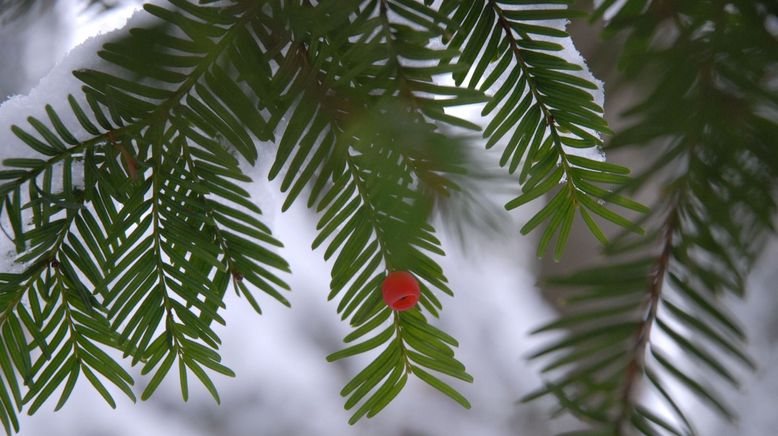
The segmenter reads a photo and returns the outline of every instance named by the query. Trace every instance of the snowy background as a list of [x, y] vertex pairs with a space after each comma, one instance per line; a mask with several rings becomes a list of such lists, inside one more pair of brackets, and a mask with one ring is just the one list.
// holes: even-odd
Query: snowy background
[[[278, 212], [282, 197], [276, 185], [265, 182], [267, 169], [260, 164], [250, 173], [257, 182], [251, 192], [266, 213], [265, 220], [286, 246], [281, 253], [291, 264], [291, 311], [278, 304], [263, 304], [264, 315], [258, 317], [245, 302], [230, 295], [224, 315], [228, 325], [217, 330], [224, 344], [221, 350], [225, 363], [237, 373], [237, 378], [214, 377], [223, 402], [218, 407], [203, 388], [192, 383], [189, 403], [181, 400], [177, 377], [169, 377], [151, 399], [134, 405], [119, 393], [117, 410], [112, 410], [83, 379], [65, 408], [54, 414], [50, 403], [32, 417], [21, 417], [21, 435], [107, 436], [154, 435], [408, 435], [549, 435], [567, 428], [564, 421], [548, 422], [549, 403], [516, 404], [515, 400], [541, 383], [533, 367], [524, 358], [539, 342], [525, 333], [555, 314], [535, 282], [542, 271], [561, 267], [539, 262], [534, 256], [536, 239], [519, 235], [518, 229], [538, 207], [535, 203], [505, 215], [496, 232], [483, 232], [461, 241], [442, 235], [448, 256], [441, 261], [457, 297], [445, 300], [439, 326], [460, 340], [459, 356], [475, 379], [473, 385], [457, 384], [474, 406], [469, 412], [415, 379], [379, 416], [350, 427], [339, 390], [365, 362], [358, 357], [330, 365], [323, 357], [339, 348], [348, 327], [336, 317], [335, 302], [326, 302], [329, 269], [319, 252], [309, 251], [314, 236], [313, 217], [300, 204], [283, 214]], [[10, 142], [6, 126], [40, 112], [45, 103], [61, 104], [67, 92], [75, 90], [75, 80], [60, 72], [75, 68], [83, 56], [90, 56], [98, 47], [93, 39], [66, 58], [66, 53], [92, 36], [120, 26], [138, 5], [128, 0], [107, 13], [84, 12], [79, 0], [62, 0], [54, 6], [0, 26], [0, 103], [0, 159], [25, 153]], [[699, 410], [707, 419], [699, 425], [702, 435], [730, 435], [763, 436], [778, 435], [778, 418], [772, 410], [778, 397], [778, 316], [778, 296], [771, 285], [778, 281], [775, 265], [778, 248], [773, 242], [756, 272], [747, 304], [733, 303], [733, 309], [746, 321], [760, 370], [746, 379], [741, 393], [730, 395], [729, 402], [740, 410], [741, 422], [739, 428], [723, 427], [721, 422]], [[585, 258], [590, 246], [570, 247], [561, 266], [574, 257]], [[606, 110], [623, 105], [624, 94], [606, 100]], [[587, 42], [595, 41], [589, 33], [578, 46], [588, 60]], [[146, 381], [133, 368], [138, 394]], [[2, 239], [0, 253], [8, 253], [11, 245]], [[503, 198], [494, 198], [494, 204], [502, 204]], [[41, 81], [58, 64], [55, 72]]]

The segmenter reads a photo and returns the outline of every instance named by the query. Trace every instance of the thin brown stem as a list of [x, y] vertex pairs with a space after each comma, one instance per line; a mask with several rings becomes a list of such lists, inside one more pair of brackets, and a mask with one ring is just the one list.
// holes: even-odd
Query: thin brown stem
[[668, 271], [672, 255], [675, 234], [679, 226], [679, 201], [676, 201], [663, 225], [664, 231], [662, 241], [662, 249], [648, 277], [648, 287], [646, 299], [641, 308], [642, 317], [633, 336], [633, 346], [629, 353], [629, 360], [625, 372], [625, 377], [621, 397], [621, 407], [616, 420], [615, 431], [617, 435], [626, 434], [627, 426], [630, 421], [635, 402], [635, 397], [637, 389], [644, 373], [646, 350], [649, 344], [651, 332], [657, 318], [657, 313], [662, 294], [664, 279]]

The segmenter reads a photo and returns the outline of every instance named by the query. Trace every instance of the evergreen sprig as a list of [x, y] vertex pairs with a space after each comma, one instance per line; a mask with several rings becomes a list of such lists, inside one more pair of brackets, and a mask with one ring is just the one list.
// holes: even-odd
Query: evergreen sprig
[[[330, 239], [325, 258], [336, 255], [330, 299], [346, 288], [339, 310], [357, 328], [348, 343], [376, 329], [392, 312], [381, 304], [377, 285], [387, 270], [401, 267], [413, 271], [423, 284], [422, 307], [436, 317], [442, 305], [432, 288], [451, 294], [441, 268], [429, 255], [444, 255], [428, 219], [430, 198], [448, 195], [459, 187], [445, 176], [466, 173], [461, 143], [440, 131], [439, 120], [455, 125], [468, 124], [444, 113], [444, 107], [481, 101], [481, 93], [436, 85], [432, 77], [448, 70], [419, 64], [450, 55], [450, 51], [429, 50], [426, 45], [442, 27], [439, 14], [408, 2], [240, 3], [218, 7], [173, 0], [170, 8], [147, 4], [144, 9], [157, 20], [105, 44], [97, 55], [115, 67], [110, 71], [83, 69], [73, 72], [84, 83], [83, 96], [69, 96], [70, 109], [84, 134], [74, 134], [54, 108], [47, 107], [48, 120], [29, 119], [30, 129], [13, 126], [14, 133], [42, 158], [6, 159], [1, 191], [21, 263], [30, 264], [21, 274], [5, 276], [6, 319], [13, 364], [5, 366], [4, 377], [16, 403], [4, 401], [6, 431], [19, 430], [15, 412], [31, 401], [28, 412], [38, 409], [58, 386], [66, 385], [58, 406], [64, 403], [82, 372], [111, 405], [114, 401], [94, 374], [98, 373], [133, 397], [129, 375], [101, 347], [116, 348], [151, 377], [140, 398], [148, 398], [177, 362], [183, 398], [188, 398], [188, 376], [194, 374], [218, 401], [218, 394], [207, 370], [232, 376], [218, 354], [219, 340], [210, 323], [225, 323], [219, 312], [230, 283], [259, 313], [260, 307], [249, 285], [288, 305], [280, 290], [288, 288], [274, 271], [288, 271], [288, 264], [271, 249], [280, 245], [258, 218], [260, 211], [241, 184], [252, 181], [239, 168], [241, 158], [253, 164], [258, 157], [255, 141], [272, 141], [279, 132], [277, 156], [269, 177], [283, 173], [282, 190], [289, 192], [284, 210], [310, 185], [308, 204], [323, 213], [314, 247]], [[411, 373], [468, 407], [467, 401], [433, 372], [469, 381], [473, 379], [453, 356], [454, 338], [430, 325], [420, 311], [391, 315], [391, 372], [372, 364], [347, 386], [348, 408], [367, 397], [352, 420], [376, 414], [398, 393]], [[39, 316], [17, 315], [14, 311], [50, 288], [60, 293]], [[395, 15], [422, 14], [410, 25], [393, 22]], [[364, 344], [333, 355], [332, 359], [366, 351]], [[310, 27], [326, 15], [334, 25]], [[64, 342], [57, 323], [70, 325]], [[20, 376], [28, 386], [26, 395], [19, 386]], [[76, 306], [69, 292], [85, 300]], [[37, 220], [27, 223], [30, 208]], [[52, 183], [61, 172], [64, 182]]]
[[[65, 385], [58, 407], [64, 403], [82, 373], [113, 407], [114, 402], [96, 374], [104, 377], [135, 399], [128, 386], [134, 382], [119, 363], [101, 347], [115, 348], [153, 374], [141, 397], [147, 399], [177, 361], [183, 398], [188, 398], [188, 374], [197, 377], [218, 401], [218, 395], [207, 370], [232, 376], [217, 352], [220, 341], [210, 326], [211, 321], [224, 322], [218, 312], [230, 280], [258, 311], [260, 307], [245, 282], [288, 305], [280, 290], [288, 288], [275, 271], [288, 271], [288, 264], [271, 249], [281, 245], [258, 218], [260, 211], [240, 184], [251, 180], [241, 172], [235, 152], [251, 163], [258, 157], [252, 134], [268, 140], [259, 114], [240, 91], [219, 79], [235, 62], [228, 51], [253, 23], [267, 18], [257, 5], [222, 8], [204, 7], [176, 1], [177, 11], [147, 4], [146, 10], [159, 19], [152, 28], [132, 29], [129, 36], [105, 45], [99, 55], [122, 69], [113, 74], [85, 69], [73, 73], [85, 83], [83, 99], [69, 97], [72, 113], [88, 136], [76, 138], [53, 108], [47, 107], [48, 123], [30, 117], [31, 132], [14, 125], [13, 132], [42, 158], [6, 159], [1, 190], [24, 271], [4, 277], [4, 330], [8, 331], [13, 366], [7, 365], [3, 375], [16, 401], [4, 401], [3, 421], [7, 431], [19, 429], [14, 412], [29, 402], [28, 414], [38, 409], [59, 385]], [[27, 390], [21, 395], [16, 377], [24, 379]], [[136, 58], [140, 48], [155, 62]], [[84, 174], [82, 180], [73, 179], [75, 170]], [[31, 317], [23, 310], [29, 304]], [[28, 343], [25, 333], [36, 340]]]
[[479, 89], [492, 96], [482, 110], [482, 116], [491, 116], [484, 133], [487, 149], [506, 139], [500, 163], [512, 174], [518, 171], [523, 193], [504, 206], [510, 210], [543, 196], [553, 194], [550, 201], [522, 227], [521, 232], [525, 234], [547, 222], [536, 251], [541, 257], [555, 237], [554, 259], [561, 258], [577, 212], [594, 235], [604, 244], [608, 240], [594, 217], [599, 217], [635, 231], [642, 231], [629, 220], [606, 206], [605, 202], [644, 214], [647, 208], [601, 185], [621, 186], [627, 182], [629, 169], [594, 158], [603, 143], [602, 135], [612, 133], [602, 117], [603, 110], [594, 100], [593, 92], [600, 87], [578, 74], [584, 68], [558, 55], [571, 40], [564, 28], [567, 20], [586, 14], [567, 7], [575, 1], [508, 1], [484, 0], [470, 2], [444, 1], [441, 8], [457, 26], [451, 28], [447, 46], [462, 50], [457, 64], [471, 65], [468, 69], [453, 74], [457, 86], [466, 83], [467, 89]]
[[[469, 403], [457, 391], [427, 371], [435, 371], [466, 381], [473, 381], [463, 365], [455, 359], [452, 347], [458, 344], [452, 337], [430, 325], [420, 312], [392, 314], [377, 291], [388, 270], [408, 270], [422, 281], [421, 306], [435, 317], [442, 306], [433, 289], [452, 295], [442, 270], [429, 254], [444, 255], [433, 229], [427, 222], [429, 211], [428, 195], [443, 195], [457, 187], [445, 174], [464, 172], [461, 147], [440, 132], [435, 120], [457, 125], [465, 123], [442, 112], [444, 107], [481, 101], [480, 93], [443, 87], [435, 83], [432, 76], [446, 72], [435, 68], [433, 63], [451, 52], [426, 48], [431, 38], [442, 32], [439, 13], [408, 1], [354, 2], [354, 15], [330, 10], [330, 17], [339, 17], [345, 21], [299, 39], [292, 28], [292, 48], [287, 52], [288, 68], [284, 74], [298, 79], [290, 85], [291, 101], [286, 129], [280, 140], [278, 156], [270, 172], [271, 179], [285, 171], [282, 190], [292, 186], [283, 207], [289, 207], [312, 175], [318, 171], [307, 203], [322, 213], [313, 249], [330, 240], [324, 254], [326, 260], [335, 255], [329, 299], [342, 295], [337, 309], [356, 329], [344, 339], [348, 343], [377, 330], [373, 337], [329, 356], [327, 360], [336, 360], [385, 346], [384, 351], [343, 388], [347, 410], [366, 398], [350, 420], [354, 424], [362, 415], [374, 416], [398, 393], [411, 373], [469, 408]], [[411, 20], [418, 28], [393, 21], [390, 11]], [[318, 153], [304, 165], [312, 148]], [[300, 93], [308, 98], [295, 100]], [[430, 98], [442, 94], [444, 99]]]
[[[659, 332], [710, 373], [737, 385], [736, 363], [754, 366], [743, 349], [744, 333], [718, 299], [743, 294], [746, 274], [760, 250], [755, 241], [772, 232], [773, 192], [778, 159], [767, 138], [778, 137], [775, 90], [762, 85], [778, 46], [762, 24], [773, 11], [763, 2], [707, 2], [627, 0], [608, 26], [608, 32], [629, 31], [622, 64], [629, 76], [660, 67], [652, 94], [630, 112], [639, 120], [613, 138], [612, 147], [664, 143], [655, 163], [632, 180], [626, 168], [598, 159], [604, 136], [611, 133], [594, 98], [599, 86], [584, 76], [578, 60], [568, 59], [566, 22], [583, 14], [569, 8], [573, 1], [262, 0], [225, 2], [172, 0], [165, 6], [144, 5], [150, 20], [107, 42], [97, 54], [107, 67], [73, 72], [85, 87], [68, 98], [68, 111], [46, 106], [46, 119], [28, 118], [28, 125], [11, 127], [33, 156], [3, 161], [0, 207], [16, 247], [18, 271], [0, 274], [0, 420], [8, 433], [18, 430], [18, 410], [36, 411], [61, 387], [57, 408], [64, 404], [82, 374], [112, 406], [106, 380], [133, 399], [132, 379], [120, 363], [119, 355], [151, 376], [140, 397], [149, 398], [176, 363], [184, 400], [192, 374], [219, 400], [211, 372], [234, 375], [222, 362], [213, 323], [223, 323], [224, 296], [231, 286], [259, 313], [265, 296], [288, 306], [282, 276], [290, 269], [245, 184], [250, 183], [240, 164], [272, 159], [268, 177], [280, 180], [284, 211], [300, 198], [319, 215], [313, 249], [321, 248], [332, 269], [327, 299], [338, 299], [337, 313], [354, 328], [328, 360], [375, 355], [341, 390], [354, 422], [379, 413], [414, 375], [467, 408], [470, 404], [447, 380], [473, 381], [454, 353], [458, 341], [433, 325], [443, 308], [440, 294], [454, 295], [437, 260], [445, 253], [430, 220], [433, 208], [458, 190], [471, 168], [460, 131], [480, 130], [478, 123], [451, 115], [450, 107], [484, 103], [486, 146], [505, 145], [500, 164], [521, 183], [521, 193], [505, 205], [509, 210], [546, 195], [551, 199], [521, 230], [525, 234], [545, 223], [537, 253], [542, 256], [555, 238], [554, 257], [561, 258], [577, 214], [597, 239], [607, 243], [601, 219], [626, 229], [607, 245], [619, 262], [555, 280], [575, 289], [566, 300], [573, 311], [536, 331], [568, 331], [564, 338], [539, 350], [534, 357], [551, 357], [543, 371], [555, 375], [529, 398], [553, 394], [561, 408], [593, 424], [585, 433], [694, 434], [693, 424], [667, 386], [671, 378], [728, 417], [729, 407], [671, 352], [657, 348], [653, 339]], [[396, 313], [382, 303], [380, 285], [388, 271], [411, 271], [422, 285], [418, 307]], [[651, 212], [626, 194], [664, 176], [664, 189]], [[644, 379], [675, 415], [669, 418], [649, 409], [637, 394]], [[670, 22], [680, 34], [670, 47], [651, 45], [651, 37]], [[612, 209], [614, 205], [643, 215], [635, 222]], [[276, 156], [259, 156], [259, 142], [273, 146]], [[592, 15], [596, 19], [615, 3], [607, 0]], [[700, 335], [701, 341], [689, 341], [687, 331]]]
[[[775, 90], [763, 84], [778, 56], [774, 37], [762, 26], [771, 11], [759, 2], [737, 2], [727, 7], [680, 1], [672, 9], [660, 2], [627, 1], [608, 25], [606, 32], [628, 31], [623, 61], [626, 72], [652, 87], [647, 98], [626, 112], [637, 120], [613, 137], [611, 147], [654, 147], [657, 157], [628, 186], [634, 190], [660, 182], [660, 194], [645, 221], [650, 229], [642, 239], [622, 233], [608, 248], [610, 263], [550, 281], [571, 288], [565, 299], [571, 313], [537, 329], [535, 333], [559, 330], [572, 331], [531, 355], [548, 359], [542, 371], [553, 375], [543, 388], [526, 396], [527, 401], [549, 393], [559, 399], [561, 409], [592, 423], [582, 434], [698, 434], [687, 409], [669, 386], [680, 386], [728, 420], [736, 418], [730, 400], [712, 385], [739, 387], [740, 372], [756, 366], [745, 350], [746, 333], [726, 306], [731, 297], [745, 296], [747, 273], [757, 259], [766, 237], [774, 232], [775, 190], [778, 161], [773, 142], [778, 124], [766, 114], [778, 110]], [[652, 38], [672, 25], [679, 33], [670, 46], [652, 43]], [[604, 2], [593, 16], [598, 18], [614, 2]], [[653, 399], [664, 406], [669, 414], [649, 405]], [[660, 75], [645, 75], [645, 71], [661, 71]]]

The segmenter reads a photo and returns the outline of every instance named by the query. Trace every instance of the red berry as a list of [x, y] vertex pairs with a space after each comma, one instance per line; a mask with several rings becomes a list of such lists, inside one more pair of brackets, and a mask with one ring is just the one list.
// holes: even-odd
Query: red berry
[[405, 311], [410, 309], [415, 306], [420, 297], [420, 288], [418, 283], [414, 276], [410, 273], [405, 271], [395, 271], [388, 274], [383, 283], [382, 288], [382, 293], [384, 301], [391, 309], [398, 311]]

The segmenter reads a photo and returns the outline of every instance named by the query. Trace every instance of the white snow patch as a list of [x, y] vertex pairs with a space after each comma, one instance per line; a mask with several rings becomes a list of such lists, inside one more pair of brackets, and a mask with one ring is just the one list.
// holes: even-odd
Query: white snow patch
[[[0, 105], [0, 119], [2, 123], [0, 130], [0, 160], [13, 157], [40, 157], [39, 154], [21, 142], [8, 128], [12, 125], [17, 125], [27, 131], [34, 132], [27, 121], [27, 117], [34, 117], [49, 125], [45, 107], [48, 103], [53, 107], [64, 123], [77, 138], [87, 137], [88, 133], [83, 130], [73, 114], [67, 101], [67, 96], [72, 94], [87, 112], [88, 108], [80, 90], [82, 83], [72, 75], [72, 71], [85, 67], [99, 69], [106, 64], [95, 55], [109, 37], [124, 30], [114, 30], [85, 38], [82, 43], [74, 48], [47, 74], [39, 82], [27, 95], [13, 96]], [[144, 14], [135, 13], [127, 23], [137, 25]], [[81, 37], [89, 36], [82, 32]]]

